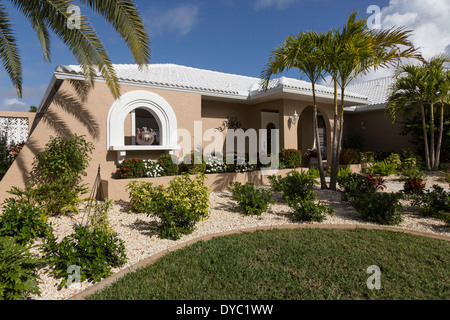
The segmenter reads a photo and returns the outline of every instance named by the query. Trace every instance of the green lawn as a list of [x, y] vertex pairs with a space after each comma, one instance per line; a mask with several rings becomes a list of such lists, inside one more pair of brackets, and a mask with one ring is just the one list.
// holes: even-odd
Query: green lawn
[[[152, 265], [125, 276], [109, 287], [87, 298], [90, 299], [124, 299], [141, 300], [190, 299], [214, 300], [218, 299], [235, 300], [247, 299], [251, 300], [320, 299], [450, 299], [450, 270], [449, 266], [450, 248], [448, 242], [388, 231], [366, 230], [347, 230], [298, 229], [262, 231], [232, 235], [198, 243], [167, 255]], [[366, 283], [370, 275], [365, 272], [370, 265], [378, 265], [381, 269], [381, 290], [368, 290]]]

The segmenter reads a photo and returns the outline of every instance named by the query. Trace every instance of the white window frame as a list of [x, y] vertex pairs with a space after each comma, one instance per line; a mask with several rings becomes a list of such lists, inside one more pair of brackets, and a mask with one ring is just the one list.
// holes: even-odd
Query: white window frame
[[[126, 151], [141, 151], [145, 150], [162, 151], [167, 151], [170, 153], [181, 148], [177, 144], [177, 119], [175, 113], [169, 103], [162, 97], [152, 92], [143, 90], [138, 90], [126, 93], [113, 103], [109, 111], [107, 119], [107, 151], [117, 151], [118, 158], [118, 162], [122, 162], [126, 155]], [[160, 134], [161, 144], [148, 146], [134, 145], [125, 145], [124, 129], [126, 117], [131, 113], [133, 118], [134, 110], [139, 108], [147, 110], [154, 115], [157, 120], [160, 127]], [[134, 126], [134, 121], [132, 121], [132, 126]], [[135, 136], [135, 132], [131, 135]]]

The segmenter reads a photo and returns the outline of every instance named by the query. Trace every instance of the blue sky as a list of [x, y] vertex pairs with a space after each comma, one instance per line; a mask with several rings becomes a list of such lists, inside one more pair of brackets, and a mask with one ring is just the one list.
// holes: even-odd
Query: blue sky
[[[361, 17], [370, 15], [365, 12], [370, 5], [378, 5], [382, 10], [383, 27], [399, 23], [418, 30], [417, 42], [432, 54], [450, 48], [450, 6], [447, 0], [268, 0], [216, 0], [160, 1], [138, 0], [135, 2], [140, 10], [152, 42], [152, 63], [171, 63], [225, 72], [258, 77], [269, 57], [270, 51], [278, 45], [290, 34], [308, 30], [324, 31], [342, 26], [350, 13], [354, 10], [359, 10]], [[16, 97], [9, 79], [4, 71], [0, 68], [0, 110], [26, 111], [32, 105], [39, 105], [56, 65], [75, 64], [76, 60], [57, 38], [53, 37], [51, 63], [43, 62], [40, 46], [27, 21], [15, 10], [11, 8], [11, 18], [20, 45], [24, 74], [24, 98], [20, 100]], [[130, 53], [113, 29], [94, 13], [81, 6], [82, 13], [88, 16], [108, 51], [113, 63], [133, 63]], [[299, 78], [301, 74], [292, 71], [286, 75]], [[435, 25], [436, 30], [430, 28], [430, 23]], [[433, 35], [426, 31], [434, 31]]]

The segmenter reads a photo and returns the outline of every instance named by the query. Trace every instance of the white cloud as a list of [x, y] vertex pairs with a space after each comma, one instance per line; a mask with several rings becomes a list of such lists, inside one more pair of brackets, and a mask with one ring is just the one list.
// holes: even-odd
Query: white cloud
[[160, 35], [169, 32], [176, 32], [179, 36], [183, 36], [187, 35], [198, 22], [199, 14], [199, 7], [192, 4], [186, 4], [163, 11], [160, 9], [154, 8], [149, 11], [149, 18], [144, 18], [145, 23], [149, 26], [149, 32], [151, 36]]
[[[381, 12], [382, 28], [387, 29], [393, 27], [399, 27], [403, 26], [412, 31], [411, 39], [413, 43], [420, 51], [425, 59], [429, 59], [438, 54], [446, 53], [450, 55], [450, 2], [447, 0], [391, 0], [387, 7], [382, 8]], [[354, 80], [354, 83], [372, 80], [392, 75], [394, 68], [386, 69], [380, 69], [376, 72], [372, 72], [362, 78]], [[402, 61], [405, 63], [420, 63], [416, 60], [411, 59]]]
[[26, 103], [25, 103], [21, 101], [16, 98], [3, 98], [2, 101], [2, 109], [10, 111], [25, 111], [24, 107], [26, 107]]
[[258, 11], [275, 7], [280, 10], [282, 10], [286, 8], [290, 5], [298, 1], [299, 0], [257, 0], [255, 4], [254, 5], [254, 9]]

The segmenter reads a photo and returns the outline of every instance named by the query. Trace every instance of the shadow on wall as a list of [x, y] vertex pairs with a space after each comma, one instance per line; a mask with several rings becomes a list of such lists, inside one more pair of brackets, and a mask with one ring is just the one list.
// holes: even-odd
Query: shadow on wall
[[[100, 128], [98, 123], [89, 110], [84, 105], [91, 88], [84, 81], [69, 81], [77, 94], [73, 95], [61, 91], [56, 93], [51, 103], [52, 107], [47, 109], [44, 113], [41, 119], [56, 135], [65, 138], [70, 136], [74, 133], [70, 128], [74, 117], [83, 126], [87, 129], [91, 138], [98, 142], [100, 135]], [[22, 179], [25, 183], [29, 182], [32, 168], [34, 161], [36, 155], [44, 150], [47, 141], [42, 141], [42, 136], [36, 136], [36, 131], [34, 130], [35, 135], [31, 134], [22, 151], [14, 162], [13, 166], [16, 166], [20, 173]], [[63, 118], [64, 112], [71, 115], [73, 118], [68, 119]]]

